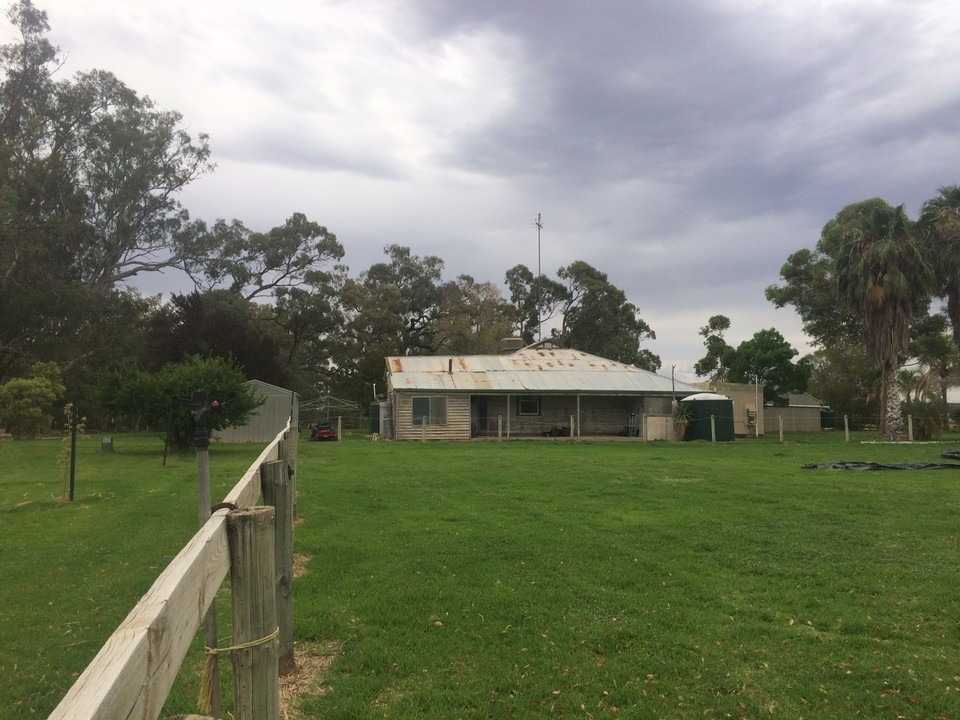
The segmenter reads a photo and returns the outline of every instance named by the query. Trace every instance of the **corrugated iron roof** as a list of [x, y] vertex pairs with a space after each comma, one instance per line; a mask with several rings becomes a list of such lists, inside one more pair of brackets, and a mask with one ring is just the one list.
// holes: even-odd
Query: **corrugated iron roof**
[[[573, 349], [545, 348], [534, 345], [506, 355], [489, 355], [393, 356], [386, 359], [390, 386], [395, 390], [410, 390], [491, 393], [533, 393], [636, 394], [670, 394], [673, 388], [672, 378]], [[678, 393], [696, 392], [700, 389], [677, 381], [675, 388]]]

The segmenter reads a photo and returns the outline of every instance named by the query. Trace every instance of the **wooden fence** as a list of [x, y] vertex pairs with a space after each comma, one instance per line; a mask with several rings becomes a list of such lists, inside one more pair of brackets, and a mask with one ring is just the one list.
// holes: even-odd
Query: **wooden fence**
[[[267, 496], [286, 498], [287, 508], [276, 507], [277, 516], [292, 517], [295, 493], [296, 431], [289, 423], [263, 451], [216, 510], [162, 573], [93, 659], [49, 717], [49, 720], [157, 720], [186, 655], [229, 570], [236, 574], [237, 563], [250, 560], [234, 557], [245, 540], [237, 541], [234, 525], [227, 518], [249, 515], [264, 490]], [[262, 587], [264, 582], [277, 589], [277, 597], [291, 597], [292, 548], [289, 542], [277, 544], [291, 558], [274, 563], [274, 538], [270, 535], [266, 561], [253, 571], [270, 577], [252, 579]], [[277, 625], [285, 616], [292, 620], [292, 604], [290, 611], [276, 610], [273, 621], [279, 640], [273, 640], [270, 633], [258, 635], [259, 628], [247, 628], [270, 643], [262, 643], [277, 668], [277, 654], [282, 656], [287, 645], [292, 664], [292, 628]], [[236, 708], [235, 717], [269, 718], [260, 708]], [[289, 480], [289, 492], [268, 490], [263, 479], [272, 475], [285, 485]], [[271, 517], [262, 520], [274, 527], [273, 508], [257, 508]], [[257, 698], [273, 705], [279, 698]], [[234, 607], [234, 643], [238, 631]], [[276, 521], [278, 528], [292, 523]], [[292, 537], [292, 528], [282, 528]], [[236, 676], [234, 694], [238, 693]], [[272, 601], [267, 613], [274, 610]]]

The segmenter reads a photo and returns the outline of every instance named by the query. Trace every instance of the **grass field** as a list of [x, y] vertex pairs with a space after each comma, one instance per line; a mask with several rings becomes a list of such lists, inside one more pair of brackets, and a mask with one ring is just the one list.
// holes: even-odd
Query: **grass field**
[[[464, 718], [591, 717], [668, 718], [780, 717], [960, 718], [960, 471], [805, 471], [803, 463], [843, 460], [907, 461], [938, 460], [944, 445], [866, 445], [827, 433], [777, 442], [775, 437], [724, 444], [536, 441], [442, 444], [347, 441], [301, 444], [296, 551], [309, 556], [308, 572], [296, 581], [296, 637], [331, 649], [336, 658], [317, 692], [302, 700], [305, 716], [328, 718]], [[161, 469], [155, 439], [120, 437], [114, 455], [101, 454], [90, 440], [83, 448], [77, 502], [61, 503], [59, 473], [40, 442], [0, 444], [0, 578], [0, 705], [19, 717], [44, 717], [156, 575], [163, 555], [173, 555], [191, 534], [197, 519], [192, 457]], [[229, 488], [260, 448], [216, 447], [210, 456], [217, 498]], [[170, 714], [187, 711], [195, 683], [191, 669], [170, 704]]]

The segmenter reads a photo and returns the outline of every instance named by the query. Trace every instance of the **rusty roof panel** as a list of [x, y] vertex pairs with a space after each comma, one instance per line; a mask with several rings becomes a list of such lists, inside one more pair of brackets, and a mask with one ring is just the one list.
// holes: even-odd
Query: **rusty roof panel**
[[[557, 392], [607, 394], [669, 394], [674, 385], [670, 378], [632, 366], [611, 361], [576, 350], [526, 348], [508, 355], [449, 356], [408, 356], [387, 358], [392, 387], [397, 390], [506, 393], [528, 392], [547, 393]], [[675, 383], [677, 392], [692, 392], [700, 390], [684, 383]]]

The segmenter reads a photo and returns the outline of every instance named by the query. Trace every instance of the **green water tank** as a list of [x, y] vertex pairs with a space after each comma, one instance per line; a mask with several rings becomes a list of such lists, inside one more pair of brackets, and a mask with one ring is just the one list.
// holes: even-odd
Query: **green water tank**
[[718, 394], [705, 392], [688, 396], [680, 401], [681, 405], [689, 411], [689, 419], [684, 440], [705, 440], [710, 441], [714, 439], [714, 432], [716, 441], [734, 441], [734, 426], [733, 403], [730, 398]]

